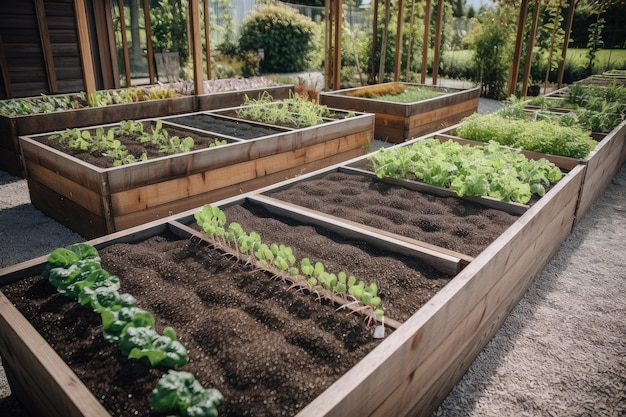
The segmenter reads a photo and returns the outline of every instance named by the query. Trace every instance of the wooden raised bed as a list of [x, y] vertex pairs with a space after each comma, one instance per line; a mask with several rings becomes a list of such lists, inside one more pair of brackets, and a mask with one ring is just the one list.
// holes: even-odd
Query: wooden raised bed
[[276, 129], [272, 135], [217, 147], [106, 169], [98, 168], [45, 145], [34, 139], [48, 134], [19, 138], [32, 202], [41, 211], [85, 237], [92, 238], [169, 216], [203, 204], [246, 192], [359, 156], [364, 154], [373, 136], [373, 115], [359, 114], [351, 118], [333, 121], [303, 129]]
[[265, 91], [269, 91], [278, 98], [287, 96], [293, 89], [292, 85], [207, 94], [197, 96], [191, 95], [167, 99], [143, 101], [134, 103], [122, 104], [115, 104], [102, 107], [91, 107], [65, 111], [19, 116], [10, 116], [0, 115], [0, 168], [18, 176], [24, 176], [24, 168], [20, 153], [19, 136], [30, 135], [70, 128], [93, 126], [117, 122], [124, 120], [149, 118], [214, 109], [239, 105], [243, 103], [245, 95], [254, 98], [258, 97]]
[[[550, 259], [572, 228], [585, 166], [577, 165], [545, 195], [500, 236], [458, 273], [430, 302], [415, 313], [362, 360], [299, 412], [297, 416], [350, 416], [429, 415], [447, 395], [522, 296], [536, 275]], [[0, 294], [0, 351], [13, 391], [37, 416], [109, 416], [73, 373], [11, 304]], [[194, 209], [180, 215], [90, 241], [95, 247], [102, 247], [116, 242], [139, 241], [168, 229], [180, 229], [182, 225], [192, 223]], [[6, 282], [41, 272], [46, 258], [42, 257], [0, 271], [0, 282]], [[250, 194], [215, 203], [221, 205], [235, 204], [242, 198], [249, 198], [269, 204], [259, 193], [297, 181], [306, 181], [313, 173]], [[293, 213], [301, 221], [306, 221], [308, 211], [295, 209]]]
[[[320, 103], [335, 108], [350, 110], [375, 114], [375, 135], [377, 139], [398, 143], [433, 132], [457, 123], [463, 118], [477, 111], [480, 94], [480, 87], [464, 90], [458, 90], [446, 88], [445, 91], [454, 90], [453, 92], [433, 98], [411, 103], [400, 103], [388, 102], [375, 99], [350, 96], [346, 94], [368, 87], [359, 87], [320, 93]], [[443, 89], [441, 87], [407, 83], [401, 83], [407, 86], [412, 86], [437, 90]]]

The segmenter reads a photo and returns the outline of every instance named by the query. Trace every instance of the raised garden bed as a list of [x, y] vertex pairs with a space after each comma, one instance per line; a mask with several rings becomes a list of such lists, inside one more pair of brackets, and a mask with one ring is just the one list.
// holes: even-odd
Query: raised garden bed
[[[458, 123], [463, 118], [475, 112], [478, 107], [480, 92], [480, 87], [465, 90], [446, 88], [407, 83], [387, 83], [374, 86], [360, 87], [320, 93], [320, 102], [330, 107], [361, 112], [374, 113], [376, 122], [375, 135], [377, 139], [398, 143], [406, 140], [424, 135]], [[439, 94], [434, 97], [408, 103], [387, 101], [363, 96], [354, 96], [374, 87], [391, 87], [399, 85], [408, 89], [425, 89]]]
[[[584, 170], [583, 165], [577, 165], [501, 234], [466, 265], [456, 258], [463, 268], [443, 288], [361, 359], [348, 365], [348, 370], [336, 373], [331, 365], [326, 372], [337, 379], [323, 391], [314, 390], [313, 400], [299, 405], [297, 416], [429, 415], [443, 399], [498, 328], [538, 273], [558, 248], [572, 227]], [[0, 351], [14, 392], [40, 416], [109, 416], [94, 396], [83, 389], [77, 377], [8, 301], [3, 298], [0, 307]], [[332, 230], [345, 238], [334, 239], [333, 246], [346, 244], [344, 230], [362, 233], [355, 225], [321, 215], [312, 216], [309, 210], [275, 204], [265, 196], [273, 190], [314, 180], [321, 173], [313, 173], [240, 197], [218, 202], [231, 218], [256, 228], [272, 221], [267, 230], [282, 240], [285, 231], [293, 229], [303, 234], [304, 226], [292, 227], [291, 220], [272, 220], [276, 215], [247, 217], [248, 204], [260, 204], [271, 213], [320, 227], [320, 222], [333, 225]], [[91, 243], [110, 255], [127, 253], [126, 246], [114, 250], [114, 243], [145, 241], [153, 236], [177, 230], [195, 235], [193, 216], [195, 209], [175, 217], [98, 239]], [[412, 249], [414, 258], [420, 259], [425, 255], [434, 256], [435, 249], [424, 250], [390, 235], [369, 230], [354, 241], [367, 241], [389, 253]], [[40, 274], [45, 257], [0, 271], [0, 281], [10, 281]], [[167, 303], [154, 306], [165, 311], [170, 320], [179, 321], [170, 309], [186, 305], [169, 293], [170, 286], [178, 279], [198, 281], [182, 273], [167, 281]], [[340, 254], [327, 262], [361, 268], [365, 275], [371, 266]], [[271, 348], [259, 351], [265, 361], [253, 361], [259, 374], [267, 374], [273, 360]], [[219, 286], [205, 286], [206, 300], [235, 300], [224, 296]], [[140, 269], [157, 262], [141, 255], [133, 257], [131, 264], [141, 261]], [[395, 264], [385, 262], [381, 266], [389, 265], [380, 275], [394, 275]], [[234, 331], [231, 322], [220, 331], [219, 321], [215, 320], [218, 333]], [[240, 350], [237, 359], [225, 364], [244, 363], [245, 350]], [[220, 341], [220, 338], [198, 332], [198, 339]], [[201, 322], [203, 331], [214, 328], [212, 319]], [[444, 252], [439, 255], [447, 264], [453, 262], [453, 256]], [[293, 244], [309, 245], [308, 239], [296, 238]], [[250, 414], [259, 412], [248, 397]], [[151, 246], [148, 253], [161, 259], [163, 251], [156, 253]], [[137, 292], [150, 294], [152, 287]], [[53, 303], [44, 300], [44, 305], [49, 309]], [[205, 356], [211, 357], [213, 352], [209, 349]], [[322, 247], [311, 242], [309, 247]], [[138, 277], [136, 283], [146, 282]], [[277, 389], [273, 395], [281, 395]]]
[[[239, 194], [350, 159], [364, 154], [373, 136], [373, 115], [357, 114], [353, 117], [303, 129], [288, 129], [255, 125], [241, 120], [237, 121], [239, 127], [246, 125], [248, 129], [260, 129], [255, 135], [248, 136], [248, 140], [208, 149], [204, 149], [111, 168], [99, 168], [40, 142], [51, 133], [20, 137], [20, 141], [32, 202], [42, 212], [88, 238], [99, 236], [169, 216], [206, 203]], [[164, 126], [170, 120], [180, 123], [186, 120], [192, 125], [204, 124], [207, 119], [221, 118], [217, 115], [195, 113], [164, 120]], [[196, 129], [194, 133], [202, 135], [202, 131]], [[216, 134], [204, 132], [204, 136]], [[225, 119], [218, 124], [225, 125]]]
[[[0, 115], [0, 168], [18, 176], [24, 176], [24, 167], [21, 158], [19, 143], [19, 136], [38, 134], [62, 129], [92, 126], [118, 122], [122, 120], [151, 118], [183, 113], [187, 113], [239, 105], [243, 103], [246, 96], [257, 97], [269, 90], [276, 99], [288, 96], [289, 92], [293, 90], [293, 85], [280, 86], [215, 93], [197, 96], [193, 95], [181, 95], [172, 98], [149, 100], [123, 104], [112, 104], [99, 107], [84, 107], [76, 109], [16, 116]], [[28, 100], [33, 98], [24, 98], [19, 100]]]

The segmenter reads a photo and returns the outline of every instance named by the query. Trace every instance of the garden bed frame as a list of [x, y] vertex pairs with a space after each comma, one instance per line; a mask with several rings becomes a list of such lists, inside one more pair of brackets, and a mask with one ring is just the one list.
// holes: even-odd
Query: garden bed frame
[[[429, 415], [447, 395], [526, 291], [536, 275], [550, 259], [570, 232], [573, 226], [586, 166], [579, 163], [496, 240], [468, 264], [427, 304], [416, 312], [362, 360], [298, 413], [298, 417], [351, 416]], [[74, 417], [83, 416], [110, 417], [72, 372], [10, 303], [0, 293], [0, 350], [13, 392], [36, 415]], [[185, 231], [185, 225], [192, 222], [195, 209], [181, 214], [99, 238], [88, 242], [98, 248], [121, 242], [139, 241], [168, 229]], [[0, 270], [0, 283], [15, 280], [41, 272], [46, 256]], [[236, 204], [246, 198], [266, 204], [272, 203], [261, 193], [318, 175], [318, 171], [250, 193], [216, 202], [220, 206]], [[292, 209], [293, 215], [305, 223], [310, 215], [309, 210]], [[342, 163], [321, 171], [326, 172], [341, 168]], [[380, 233], [380, 243], [389, 238], [389, 234]], [[364, 157], [346, 161], [346, 166]], [[280, 207], [281, 213], [285, 214], [288, 208]]]
[[[0, 115], [0, 168], [14, 175], [24, 177], [25, 173], [19, 145], [19, 136], [31, 135], [70, 128], [86, 127], [118, 122], [122, 120], [150, 118], [237, 106], [244, 103], [246, 95], [251, 98], [259, 98], [265, 90], [276, 99], [287, 98], [294, 85], [283, 85], [263, 88], [176, 97], [167, 99], [151, 100], [125, 104], [116, 104], [100, 107], [87, 107], [79, 109], [20, 116], [10, 116]], [[27, 98], [17, 100], [27, 100]]]
[[352, 117], [301, 129], [285, 129], [273, 135], [212, 148], [105, 169], [86, 163], [35, 140], [37, 136], [19, 137], [32, 204], [45, 214], [87, 238], [93, 238], [169, 216], [204, 204], [247, 192], [308, 172], [320, 169], [365, 154], [373, 136], [374, 118], [368, 114], [357, 114]]
[[[437, 97], [411, 103], [396, 103], [369, 98], [348, 96], [347, 93], [368, 87], [357, 87], [329, 92], [320, 92], [320, 103], [335, 108], [350, 110], [375, 114], [375, 135], [376, 139], [398, 143], [430, 133], [455, 124], [465, 117], [477, 111], [480, 94], [480, 87], [463, 90], [449, 88], [445, 90], [456, 90], [456, 91]], [[443, 87], [429, 86], [423, 84], [401, 83], [409, 87], [419, 87], [437, 90]]]

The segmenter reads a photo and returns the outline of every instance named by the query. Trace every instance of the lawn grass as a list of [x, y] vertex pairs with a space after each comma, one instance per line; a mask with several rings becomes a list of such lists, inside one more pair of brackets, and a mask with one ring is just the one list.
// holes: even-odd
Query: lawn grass
[[[594, 64], [595, 72], [600, 73], [609, 69], [626, 69], [626, 49], [602, 49], [597, 52]], [[588, 49], [582, 49], [570, 48], [567, 52], [566, 64], [569, 60], [573, 65], [585, 67], [588, 62]]]

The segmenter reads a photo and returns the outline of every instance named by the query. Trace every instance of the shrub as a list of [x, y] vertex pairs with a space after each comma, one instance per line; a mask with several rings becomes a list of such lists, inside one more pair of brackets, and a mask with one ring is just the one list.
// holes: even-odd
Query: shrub
[[256, 8], [242, 24], [241, 35], [239, 41], [240, 50], [257, 52], [259, 49], [263, 49], [264, 58], [261, 62], [261, 69], [266, 72], [295, 72], [307, 69], [309, 61], [308, 57], [313, 48], [313, 23], [309, 18], [302, 15], [296, 10], [283, 5], [267, 5]]

